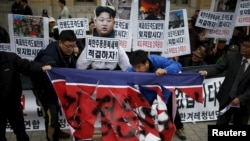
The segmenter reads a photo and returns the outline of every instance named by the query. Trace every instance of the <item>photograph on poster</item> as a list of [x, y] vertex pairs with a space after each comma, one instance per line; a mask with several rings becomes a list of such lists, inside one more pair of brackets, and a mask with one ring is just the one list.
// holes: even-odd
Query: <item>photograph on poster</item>
[[14, 36], [30, 37], [34, 37], [43, 38], [44, 36], [43, 22], [43, 18], [41, 17], [34, 17], [22, 15], [13, 15], [13, 26]]
[[165, 14], [166, 0], [139, 0], [139, 7], [138, 20], [164, 20], [165, 18]]

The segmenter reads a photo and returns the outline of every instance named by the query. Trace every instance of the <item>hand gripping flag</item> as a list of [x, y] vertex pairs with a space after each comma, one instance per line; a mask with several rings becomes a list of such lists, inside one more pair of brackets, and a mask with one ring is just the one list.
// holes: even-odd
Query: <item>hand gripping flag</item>
[[[74, 129], [73, 135], [80, 139], [87, 139], [92, 138], [94, 131], [96, 122], [98, 115], [101, 115], [101, 125], [102, 141], [159, 141], [157, 140], [167, 141], [171, 140], [175, 131], [175, 126], [170, 120], [168, 111], [166, 105], [171, 94], [178, 90], [183, 92], [197, 101], [202, 103], [202, 88], [203, 78], [198, 73], [188, 74], [169, 74], [158, 78], [154, 73], [141, 73], [131, 72], [109, 71], [84, 70], [64, 68], [54, 68], [47, 72], [60, 101], [67, 121], [70, 127]], [[175, 93], [171, 96], [174, 97]]]

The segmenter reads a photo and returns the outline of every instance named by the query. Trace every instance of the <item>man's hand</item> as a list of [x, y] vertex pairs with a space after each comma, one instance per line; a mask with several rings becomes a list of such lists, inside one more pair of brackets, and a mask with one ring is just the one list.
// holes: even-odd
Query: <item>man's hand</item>
[[157, 69], [155, 73], [157, 76], [161, 76], [167, 74], [167, 71], [164, 69], [161, 68]]
[[202, 71], [204, 70], [200, 71], [199, 70], [199, 74], [202, 76], [207, 76], [207, 71]]
[[236, 97], [229, 103], [233, 106], [236, 106], [240, 104], [240, 99]]
[[46, 65], [42, 67], [43, 72], [45, 72], [49, 70], [51, 70], [52, 67], [50, 65]]

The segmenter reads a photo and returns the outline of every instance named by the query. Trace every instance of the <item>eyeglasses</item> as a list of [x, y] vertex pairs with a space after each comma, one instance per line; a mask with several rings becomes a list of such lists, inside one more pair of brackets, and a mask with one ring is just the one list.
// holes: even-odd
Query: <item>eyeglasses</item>
[[77, 46], [75, 44], [73, 45], [67, 45], [63, 42], [62, 41], [63, 46], [67, 49], [75, 49], [73, 48]]

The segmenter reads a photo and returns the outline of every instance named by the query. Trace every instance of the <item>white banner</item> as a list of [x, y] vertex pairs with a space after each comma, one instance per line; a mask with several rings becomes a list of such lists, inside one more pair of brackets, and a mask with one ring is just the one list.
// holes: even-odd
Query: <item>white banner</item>
[[20, 15], [14, 14], [9, 14], [8, 16], [9, 30], [10, 38], [11, 52], [14, 52], [20, 56], [20, 57], [29, 59], [33, 60], [34, 58], [41, 49], [46, 47], [49, 43], [49, 35], [48, 22], [48, 18], [39, 16]]
[[89, 29], [88, 20], [87, 18], [71, 18], [67, 19], [58, 19], [57, 22], [59, 33], [64, 30], [73, 30], [77, 38], [85, 38], [86, 36], [86, 31], [90, 30]]
[[169, 21], [169, 25], [167, 35], [168, 36], [167, 45], [165, 46], [164, 47], [162, 54], [162, 56], [167, 57], [172, 57], [190, 54], [191, 53], [190, 44], [189, 34], [188, 23], [187, 13], [185, 9], [181, 9], [179, 10], [171, 11], [170, 14]]

